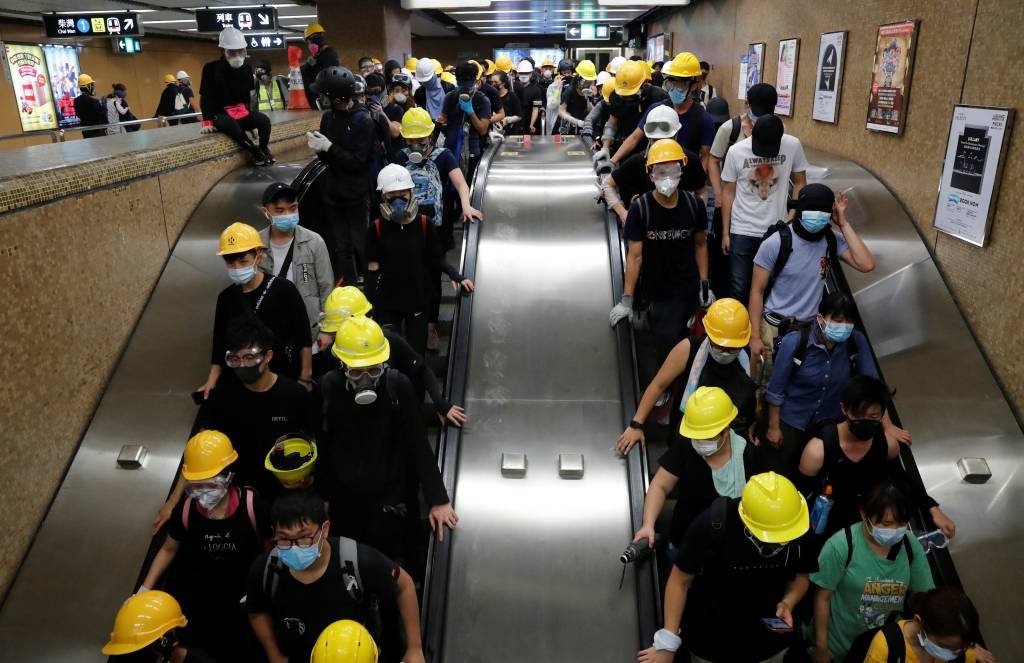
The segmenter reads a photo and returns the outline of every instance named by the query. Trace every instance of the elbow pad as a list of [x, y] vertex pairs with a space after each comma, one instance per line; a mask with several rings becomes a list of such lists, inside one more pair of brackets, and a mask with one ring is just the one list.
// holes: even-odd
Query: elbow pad
[[606, 123], [602, 133], [602, 140], [613, 141], [615, 136], [615, 128], [611, 126]]

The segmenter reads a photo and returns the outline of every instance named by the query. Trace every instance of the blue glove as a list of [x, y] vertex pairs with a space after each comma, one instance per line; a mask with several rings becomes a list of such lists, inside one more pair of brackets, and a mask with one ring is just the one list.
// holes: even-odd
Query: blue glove
[[472, 115], [475, 111], [472, 104], [472, 100], [464, 100], [460, 99], [459, 104], [460, 109], [468, 116]]

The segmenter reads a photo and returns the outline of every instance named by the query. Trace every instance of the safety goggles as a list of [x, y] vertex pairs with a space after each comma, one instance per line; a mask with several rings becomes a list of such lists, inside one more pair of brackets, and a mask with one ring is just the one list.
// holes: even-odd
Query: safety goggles
[[673, 127], [671, 123], [667, 121], [655, 121], [649, 120], [644, 124], [643, 131], [649, 136], [663, 136], [671, 134]]
[[758, 540], [749, 529], [744, 528], [745, 535], [758, 552], [761, 557], [766, 558], [773, 558], [779, 554], [787, 548], [787, 543], [768, 543]]
[[217, 476], [212, 478], [199, 481], [187, 481], [185, 489], [187, 494], [198, 493], [208, 491], [217, 490], [226, 486], [230, 483], [234, 473], [230, 473], [225, 476]]
[[662, 87], [666, 92], [676, 90], [686, 90], [690, 87], [691, 79], [670, 78], [666, 78], [663, 83]]
[[257, 366], [262, 360], [266, 351], [259, 349], [251, 349], [240, 353], [233, 353], [229, 351], [225, 353], [225, 363], [229, 368], [250, 367]]
[[382, 375], [384, 371], [384, 366], [381, 365], [376, 367], [368, 369], [366, 368], [346, 368], [345, 373], [347, 378], [354, 381], [358, 380], [365, 375], [369, 376], [373, 380], [379, 379]]
[[407, 88], [412, 88], [412, 78], [408, 75], [403, 73], [392, 75], [391, 82], [392, 86], [401, 85]]
[[682, 167], [677, 163], [671, 163], [667, 164], [657, 164], [653, 166], [652, 173], [655, 179], [670, 178], [680, 178], [682, 174]]

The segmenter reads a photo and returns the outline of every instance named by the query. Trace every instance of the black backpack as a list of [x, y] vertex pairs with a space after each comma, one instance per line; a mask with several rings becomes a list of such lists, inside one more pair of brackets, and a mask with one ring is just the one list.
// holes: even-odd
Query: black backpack
[[901, 627], [898, 622], [900, 615], [896, 612], [892, 612], [887, 616], [886, 621], [882, 626], [869, 629], [859, 634], [854, 640], [845, 658], [843, 663], [863, 663], [877, 633], [881, 632], [885, 638], [888, 654], [887, 663], [906, 663], [906, 644]]
[[[793, 237], [793, 231], [786, 221], [778, 221], [765, 232], [762, 237], [762, 243], [774, 234], [779, 233], [780, 237], [780, 246], [778, 254], [763, 295], [763, 301], [766, 302], [776, 279], [785, 267], [792, 253]], [[830, 228], [826, 228], [824, 235], [827, 246], [827, 257], [830, 267], [837, 256], [837, 240], [835, 234]]]
[[[806, 356], [809, 337], [812, 329], [810, 325], [801, 325], [799, 328], [800, 335], [797, 347], [792, 358], [795, 367], [799, 368], [802, 364]], [[846, 343], [851, 378], [859, 374], [857, 363], [858, 354], [856, 346], [849, 339]], [[780, 333], [776, 340], [775, 352], [776, 352], [784, 337], [791, 329], [785, 319], [779, 326]], [[783, 325], [787, 325], [784, 332]]]

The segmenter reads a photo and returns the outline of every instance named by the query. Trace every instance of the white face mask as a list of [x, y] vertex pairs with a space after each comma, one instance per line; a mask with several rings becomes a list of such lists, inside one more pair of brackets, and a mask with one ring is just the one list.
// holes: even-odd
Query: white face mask
[[395, 103], [400, 105], [404, 105], [407, 101], [407, 96], [403, 93], [395, 93], [394, 98]]
[[715, 454], [722, 446], [723, 442], [716, 440], [691, 440], [691, 443], [695, 451], [701, 456], [705, 458]]
[[529, 84], [531, 80], [531, 76], [529, 75], [521, 75], [518, 77], [521, 83], [525, 85]]
[[245, 58], [244, 56], [234, 56], [227, 58], [229, 65], [234, 69], [238, 69], [244, 64]]
[[666, 177], [655, 180], [655, 185], [658, 192], [662, 195], [668, 197], [672, 196], [675, 192], [680, 182], [680, 178], [676, 177]]

